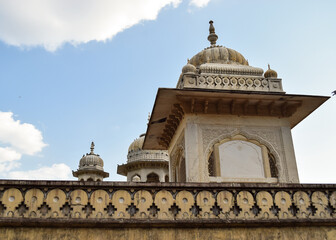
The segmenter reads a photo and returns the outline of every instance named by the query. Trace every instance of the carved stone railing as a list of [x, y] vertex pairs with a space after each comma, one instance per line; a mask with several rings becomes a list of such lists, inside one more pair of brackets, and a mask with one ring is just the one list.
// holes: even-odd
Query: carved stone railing
[[136, 151], [128, 153], [127, 160], [128, 158], [128, 162], [132, 162], [142, 160], [154, 160], [152, 161], [159, 160], [164, 160], [169, 161], [169, 157], [168, 153], [163, 151], [159, 152], [157, 151], [159, 150], [139, 150], [141, 151]]
[[216, 74], [208, 74], [196, 75], [187, 73], [180, 77], [177, 88], [199, 88], [204, 89], [229, 90], [243, 90], [250, 91], [273, 92], [284, 92], [282, 86], [282, 80], [277, 78], [266, 78], [259, 76], [256, 77], [252, 76], [223, 76]]
[[184, 183], [139, 183], [105, 182], [43, 181], [21, 181], [1, 180], [0, 185], [0, 226], [17, 225], [22, 226], [39, 223], [42, 225], [73, 224], [83, 223], [104, 226], [115, 223], [138, 224], [198, 224], [205, 226], [260, 223], [260, 222], [277, 224], [286, 223], [323, 223], [336, 225], [336, 185], [316, 185], [282, 184], [277, 185], [263, 184], [252, 184]]

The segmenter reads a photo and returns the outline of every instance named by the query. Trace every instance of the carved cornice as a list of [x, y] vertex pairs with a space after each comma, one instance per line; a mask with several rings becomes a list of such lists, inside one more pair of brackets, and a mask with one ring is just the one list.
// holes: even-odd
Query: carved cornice
[[292, 116], [301, 105], [301, 101], [295, 100], [285, 100], [263, 99], [243, 98], [221, 97], [218, 98], [214, 97], [179, 95], [177, 97], [186, 113], [216, 114], [223, 115], [251, 116], [267, 116], [283, 118]]
[[179, 125], [181, 120], [182, 120], [184, 113], [184, 111], [180, 104], [174, 104], [171, 111], [171, 114], [169, 114], [164, 127], [161, 135], [158, 139], [158, 143], [165, 148], [168, 148], [177, 128]]
[[220, 91], [213, 89], [184, 89], [159, 89], [149, 123], [143, 147], [144, 149], [167, 150], [177, 128], [185, 114], [203, 114], [222, 115], [245, 116], [271, 117], [278, 118], [286, 118], [291, 128], [293, 128], [319, 106], [330, 97], [302, 95], [293, 95], [281, 93], [274, 93], [246, 91]]

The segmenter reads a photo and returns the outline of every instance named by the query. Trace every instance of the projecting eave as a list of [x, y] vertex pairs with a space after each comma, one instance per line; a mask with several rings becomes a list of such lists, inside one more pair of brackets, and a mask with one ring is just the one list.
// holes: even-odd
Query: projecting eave
[[302, 95], [279, 93], [248, 91], [238, 91], [222, 90], [222, 91], [207, 89], [177, 89], [159, 88], [156, 97], [150, 120], [148, 124], [147, 130], [143, 146], [143, 149], [162, 150], [167, 150], [177, 127], [185, 114], [210, 114], [225, 115], [248, 116], [264, 116], [280, 118], [288, 118], [291, 128], [293, 128], [322, 104], [331, 97], [323, 96]]
[[81, 169], [76, 171], [72, 171], [73, 176], [76, 177], [77, 177], [84, 174], [96, 174], [102, 176], [104, 178], [105, 178], [109, 177], [109, 173], [107, 172], [106, 172], [92, 168], [90, 169]]

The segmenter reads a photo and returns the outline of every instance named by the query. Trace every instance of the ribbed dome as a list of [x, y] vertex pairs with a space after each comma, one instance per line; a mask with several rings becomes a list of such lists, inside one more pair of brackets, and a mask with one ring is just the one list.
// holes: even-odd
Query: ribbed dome
[[94, 146], [95, 146], [93, 142], [92, 141], [90, 149], [90, 153], [88, 155], [88, 153], [81, 158], [79, 164], [79, 169], [90, 167], [95, 167], [101, 169], [103, 169], [104, 163], [102, 159], [101, 159], [99, 155], [94, 153]]
[[270, 66], [268, 63], [268, 70], [264, 73], [264, 77], [267, 78], [277, 78], [277, 76], [278, 76], [276, 71], [270, 68]]
[[127, 157], [127, 162], [142, 161], [165, 160], [169, 160], [168, 152], [163, 150], [143, 150], [143, 145], [145, 137], [145, 134], [141, 134], [137, 139], [133, 141], [129, 147]]
[[129, 152], [135, 151], [142, 150], [143, 145], [145, 136], [145, 134], [142, 134], [138, 137], [140, 138], [135, 139], [131, 144], [128, 149], [128, 153]]
[[79, 167], [77, 171], [72, 172], [74, 177], [78, 177], [78, 180], [82, 181], [103, 181], [103, 179], [109, 176], [109, 173], [105, 172], [103, 168], [104, 164], [103, 160], [101, 159], [99, 155], [94, 153], [94, 142], [92, 142], [91, 145], [90, 149], [90, 153], [88, 153], [81, 158], [79, 163]]
[[221, 46], [211, 46], [198, 53], [194, 56], [191, 58], [189, 63], [193, 65], [198, 68], [201, 65], [207, 63], [214, 63], [229, 64], [244, 65], [248, 66], [249, 65], [247, 60], [243, 57], [243, 55], [236, 51], [232, 49]]
[[215, 30], [212, 19], [209, 23], [209, 25], [210, 23], [208, 40], [210, 41], [211, 45], [211, 46], [198, 53], [190, 59], [189, 63], [193, 65], [197, 68], [198, 68], [203, 64], [209, 63], [226, 64], [244, 65], [248, 66], [249, 65], [247, 60], [243, 57], [243, 55], [236, 51], [232, 49], [217, 45], [216, 44], [218, 37], [215, 32]]
[[99, 156], [98, 154], [93, 154], [89, 153], [91, 154], [87, 154], [80, 159], [79, 168], [90, 166], [98, 166], [103, 167], [104, 165], [103, 161]]

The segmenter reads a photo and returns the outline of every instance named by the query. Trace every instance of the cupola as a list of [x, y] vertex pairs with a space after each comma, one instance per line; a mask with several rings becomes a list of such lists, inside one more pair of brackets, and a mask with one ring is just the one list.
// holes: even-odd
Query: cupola
[[92, 142], [91, 145], [90, 149], [90, 153], [87, 153], [81, 158], [79, 163], [79, 167], [77, 171], [73, 171], [73, 175], [74, 177], [78, 177], [78, 180], [83, 181], [102, 181], [104, 177], [105, 178], [109, 176], [109, 173], [105, 172], [103, 168], [104, 164], [103, 160], [102, 159], [99, 155], [94, 153], [94, 142]]

